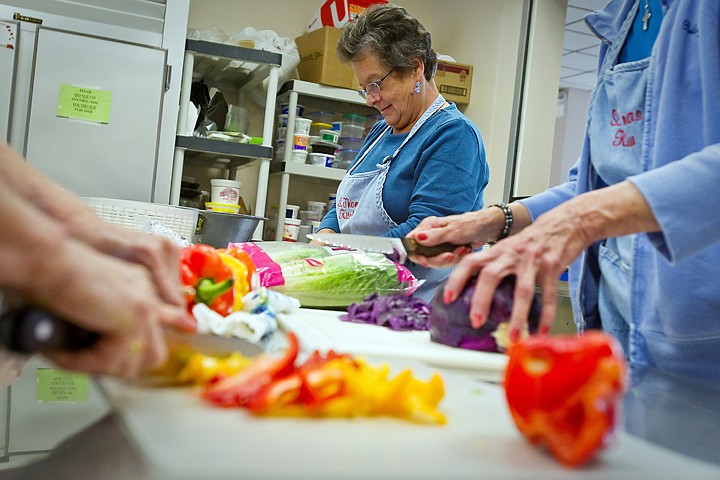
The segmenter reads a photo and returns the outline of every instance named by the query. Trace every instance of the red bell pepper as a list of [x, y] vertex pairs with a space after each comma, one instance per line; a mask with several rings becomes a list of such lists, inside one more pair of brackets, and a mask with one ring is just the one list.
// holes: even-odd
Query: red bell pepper
[[222, 315], [230, 314], [233, 303], [233, 275], [231, 269], [224, 264], [214, 247], [202, 244], [197, 244], [182, 248], [180, 263], [181, 281], [185, 291], [185, 298], [188, 310], [190, 312], [196, 303], [204, 303], [214, 310]]
[[504, 385], [508, 407], [518, 429], [533, 445], [545, 445], [559, 461], [573, 468], [587, 462], [607, 444], [615, 428], [621, 401], [626, 383], [626, 367], [621, 348], [614, 338], [600, 331], [591, 331], [580, 336], [572, 335], [532, 336], [512, 345], [508, 353], [509, 359], [505, 374]]
[[282, 357], [276, 357], [268, 354], [264, 354], [255, 359], [249, 366], [236, 375], [222, 379], [211, 384], [205, 389], [203, 396], [208, 400], [220, 406], [228, 407], [235, 406], [241, 406], [246, 407], [252, 403], [257, 401], [257, 397], [270, 385], [293, 372], [295, 360], [299, 351], [299, 345], [296, 335], [291, 332], [288, 335], [288, 347]]

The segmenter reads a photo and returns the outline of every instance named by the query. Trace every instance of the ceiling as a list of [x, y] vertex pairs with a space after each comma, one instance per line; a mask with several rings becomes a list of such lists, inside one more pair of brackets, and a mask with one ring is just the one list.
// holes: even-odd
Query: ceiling
[[597, 59], [599, 48], [599, 40], [590, 32], [583, 19], [584, 15], [592, 11], [602, 9], [607, 4], [608, 0], [569, 0], [567, 9], [560, 77], [560, 88], [577, 88], [585, 90], [593, 90], [596, 81]]

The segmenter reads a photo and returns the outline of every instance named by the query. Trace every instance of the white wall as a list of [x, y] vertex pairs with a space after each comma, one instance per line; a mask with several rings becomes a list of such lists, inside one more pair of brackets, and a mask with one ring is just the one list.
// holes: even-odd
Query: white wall
[[550, 174], [550, 186], [557, 185], [567, 180], [567, 174], [578, 158], [581, 152], [586, 124], [587, 113], [591, 92], [573, 88], [561, 90], [567, 95], [563, 103], [559, 107], [561, 115], [557, 115], [553, 151], [553, 156]]

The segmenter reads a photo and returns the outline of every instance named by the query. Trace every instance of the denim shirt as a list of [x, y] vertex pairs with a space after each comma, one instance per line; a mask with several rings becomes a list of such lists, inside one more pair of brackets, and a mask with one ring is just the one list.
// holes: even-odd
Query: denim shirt
[[[652, 366], [671, 373], [720, 380], [720, 185], [720, 58], [720, 1], [662, 0], [665, 16], [650, 59], [645, 110], [646, 114], [642, 146], [642, 172], [628, 178], [643, 194], [661, 228], [659, 233], [639, 234], [634, 246], [631, 285], [631, 363]], [[569, 279], [574, 316], [579, 330], [601, 327], [598, 311], [598, 247], [595, 243], [570, 266]], [[586, 134], [581, 155], [571, 171], [567, 182], [523, 201], [534, 218], [578, 194], [602, 187], [589, 159], [591, 138]], [[599, 66], [637, 0], [613, 0], [603, 10], [586, 15], [587, 26], [601, 39]]]

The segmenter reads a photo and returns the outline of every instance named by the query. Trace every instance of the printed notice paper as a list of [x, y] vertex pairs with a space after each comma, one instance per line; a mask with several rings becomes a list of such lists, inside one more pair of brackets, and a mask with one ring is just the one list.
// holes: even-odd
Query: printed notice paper
[[57, 116], [62, 117], [78, 119], [105, 124], [109, 123], [112, 98], [112, 91], [77, 86], [69, 84], [60, 84], [58, 102]]
[[39, 368], [36, 373], [37, 388], [36, 393], [36, 398], [39, 403], [78, 403], [87, 402], [89, 395], [89, 376], [86, 374], [58, 369], [46, 368]]

